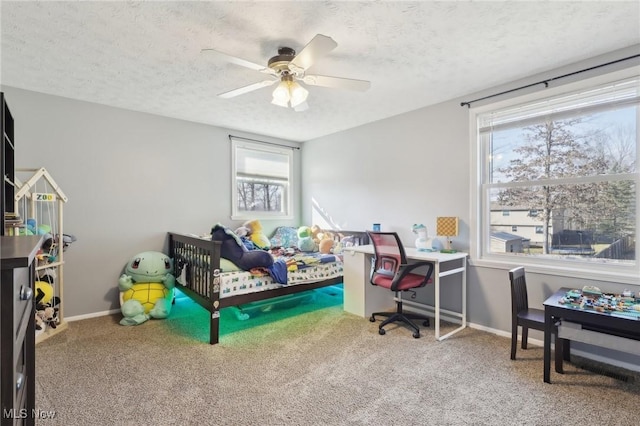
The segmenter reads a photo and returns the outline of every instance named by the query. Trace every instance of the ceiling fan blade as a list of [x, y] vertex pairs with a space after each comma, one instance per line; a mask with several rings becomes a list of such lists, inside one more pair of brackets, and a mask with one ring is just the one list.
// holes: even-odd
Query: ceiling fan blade
[[218, 93], [218, 97], [227, 99], [247, 93], [264, 87], [270, 86], [279, 81], [277, 78], [272, 80], [267, 80], [255, 83], [242, 87], [219, 94]]
[[303, 82], [309, 85], [350, 90], [361, 91], [365, 91], [369, 89], [371, 85], [370, 81], [352, 79], [318, 75], [305, 75], [302, 79]]
[[301, 70], [303, 71], [307, 69], [319, 58], [337, 47], [337, 43], [330, 37], [321, 34], [317, 34], [295, 57], [289, 64], [290, 69], [293, 67], [292, 71]]
[[269, 74], [275, 74], [275, 72], [271, 69], [262, 65], [257, 64], [225, 53], [217, 50], [208, 48], [209, 49], [201, 49], [201, 52], [213, 52], [217, 56], [231, 63], [261, 72]]

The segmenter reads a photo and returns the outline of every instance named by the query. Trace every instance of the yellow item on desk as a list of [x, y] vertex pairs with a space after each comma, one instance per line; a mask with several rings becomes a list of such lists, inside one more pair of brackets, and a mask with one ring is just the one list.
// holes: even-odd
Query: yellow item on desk
[[458, 217], [437, 217], [437, 227], [436, 232], [438, 236], [446, 236], [446, 248], [441, 250], [442, 253], [456, 253], [458, 250], [453, 249], [451, 245], [451, 238], [458, 235], [459, 230], [458, 225]]

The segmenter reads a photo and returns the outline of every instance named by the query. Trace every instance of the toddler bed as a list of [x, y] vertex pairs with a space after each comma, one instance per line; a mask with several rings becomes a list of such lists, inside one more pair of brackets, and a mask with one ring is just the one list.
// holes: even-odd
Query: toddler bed
[[[342, 283], [343, 278], [342, 259], [339, 253], [332, 255], [331, 261], [318, 261], [307, 267], [302, 267], [295, 271], [287, 271], [286, 276], [286, 283], [277, 282], [272, 276], [251, 271], [235, 271], [225, 272], [220, 264], [227, 261], [221, 257], [222, 242], [196, 236], [168, 232], [168, 255], [173, 259], [177, 286], [181, 291], [210, 312], [210, 344], [218, 344], [219, 338], [220, 308], [239, 306], [276, 297], [294, 294], [323, 287]], [[335, 242], [345, 246], [354, 245], [365, 245], [369, 243], [367, 232], [355, 231], [333, 231]]]

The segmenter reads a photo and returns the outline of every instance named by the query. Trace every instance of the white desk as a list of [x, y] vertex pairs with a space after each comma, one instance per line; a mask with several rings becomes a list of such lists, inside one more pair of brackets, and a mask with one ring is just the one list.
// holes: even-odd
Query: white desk
[[[435, 315], [435, 338], [440, 341], [466, 328], [466, 259], [469, 254], [460, 252], [456, 253], [423, 252], [416, 249], [406, 247], [405, 251], [408, 260], [430, 261], [434, 264], [433, 278], [435, 289], [435, 307], [404, 300], [403, 304], [412, 304], [424, 309], [433, 311]], [[370, 284], [370, 276], [371, 260], [374, 253], [373, 245], [366, 245], [346, 248], [344, 255], [344, 310], [363, 317], [369, 317], [373, 312], [391, 310], [393, 306], [388, 289], [378, 287]], [[440, 278], [455, 274], [461, 274], [462, 288], [462, 299], [461, 312], [457, 312], [441, 309], [440, 304]], [[445, 335], [440, 336], [440, 316], [441, 312], [461, 320], [461, 326]], [[441, 264], [455, 262], [452, 268], [441, 271]]]

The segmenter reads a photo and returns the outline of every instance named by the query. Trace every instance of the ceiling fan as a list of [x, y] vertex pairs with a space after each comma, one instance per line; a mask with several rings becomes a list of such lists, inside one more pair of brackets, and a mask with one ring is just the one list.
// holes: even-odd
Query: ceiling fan
[[318, 33], [297, 55], [295, 50], [289, 47], [279, 47], [277, 55], [269, 59], [266, 66], [261, 65], [212, 49], [202, 49], [202, 51], [210, 51], [234, 64], [249, 68], [269, 75], [268, 79], [219, 94], [220, 98], [230, 98], [279, 83], [273, 93], [273, 104], [284, 107], [290, 106], [296, 111], [303, 111], [308, 108], [307, 99], [309, 92], [298, 82], [302, 82], [308, 85], [359, 91], [365, 91], [371, 86], [369, 81], [319, 75], [306, 74], [307, 70], [321, 57], [337, 47], [337, 43], [330, 37]]

